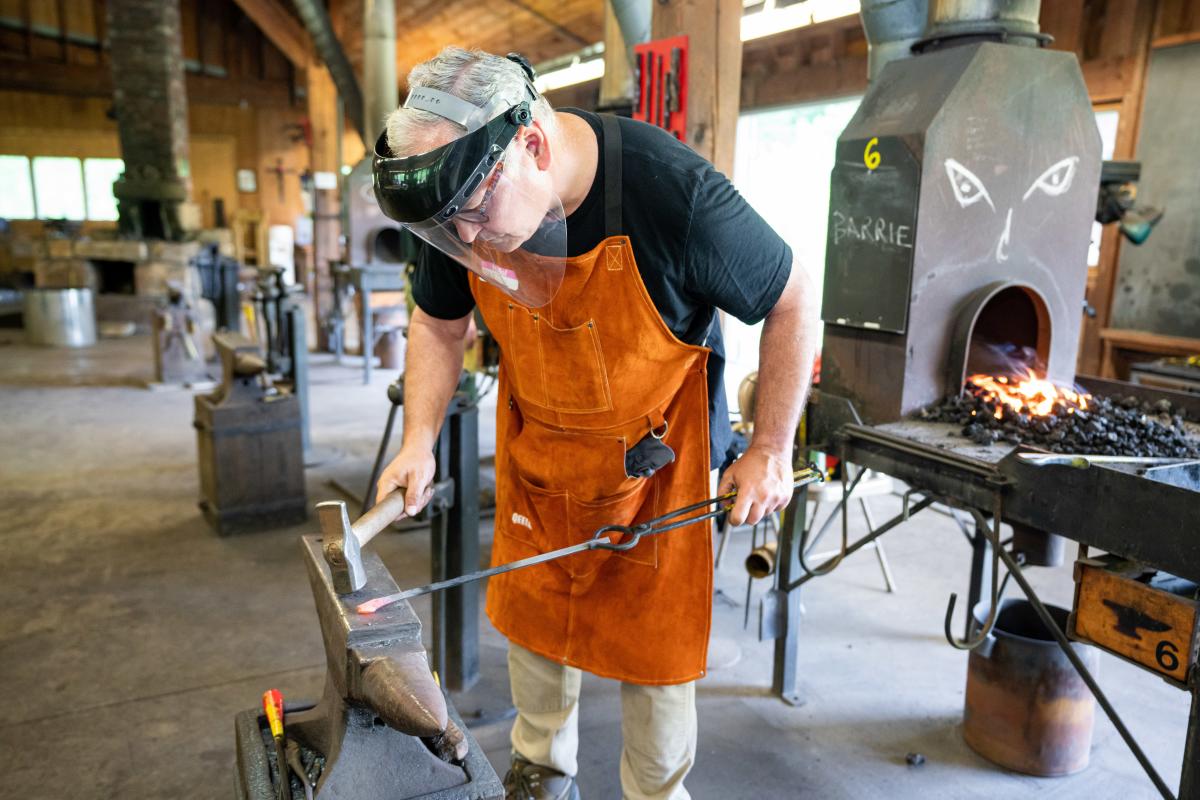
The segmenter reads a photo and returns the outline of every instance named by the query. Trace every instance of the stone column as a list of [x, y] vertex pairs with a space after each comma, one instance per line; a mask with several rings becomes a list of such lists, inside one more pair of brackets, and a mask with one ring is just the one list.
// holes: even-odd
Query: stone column
[[182, 50], [179, 0], [109, 0], [107, 7], [115, 107], [125, 172], [113, 187], [119, 203], [119, 228], [123, 234], [137, 237], [179, 240], [184, 234], [179, 218], [179, 205], [187, 200], [190, 192], [187, 102]]

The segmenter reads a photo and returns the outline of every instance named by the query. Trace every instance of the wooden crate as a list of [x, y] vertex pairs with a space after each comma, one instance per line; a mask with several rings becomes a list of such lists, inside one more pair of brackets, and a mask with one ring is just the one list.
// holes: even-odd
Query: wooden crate
[[1090, 643], [1155, 673], [1172, 683], [1185, 688], [1190, 669], [1197, 659], [1197, 630], [1199, 601], [1151, 586], [1147, 582], [1152, 571], [1139, 564], [1108, 555], [1095, 558], [1082, 558], [1076, 561], [1074, 572], [1076, 586], [1074, 606], [1068, 626], [1072, 638]]

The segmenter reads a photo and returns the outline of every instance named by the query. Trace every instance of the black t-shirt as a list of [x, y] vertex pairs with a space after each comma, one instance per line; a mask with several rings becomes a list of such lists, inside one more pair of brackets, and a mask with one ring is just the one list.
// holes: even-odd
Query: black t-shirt
[[[707, 361], [712, 467], [721, 466], [732, 435], [723, 379], [725, 361], [722, 334], [714, 309], [718, 308], [752, 325], [763, 319], [776, 303], [789, 277], [792, 261], [790, 248], [710, 163], [660, 128], [627, 118], [619, 118], [622, 146], [622, 233], [629, 236], [640, 275], [655, 306], [669, 329], [684, 343], [708, 346], [712, 351]], [[465, 268], [429, 246], [423, 246], [413, 278], [414, 301], [430, 316], [456, 320], [471, 312], [475, 305]], [[604, 239], [604, 138], [599, 117], [590, 112], [563, 108], [588, 122], [598, 138], [600, 161], [592, 187], [580, 207], [567, 218], [569, 256], [585, 255]]]

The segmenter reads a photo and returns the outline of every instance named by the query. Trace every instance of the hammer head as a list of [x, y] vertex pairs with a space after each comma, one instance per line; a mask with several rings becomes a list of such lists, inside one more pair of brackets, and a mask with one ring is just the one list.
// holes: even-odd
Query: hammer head
[[348, 594], [362, 588], [367, 581], [358, 540], [352, 530], [344, 501], [328, 501], [317, 504], [317, 509], [324, 542], [324, 557], [329, 566], [334, 587], [339, 594]]

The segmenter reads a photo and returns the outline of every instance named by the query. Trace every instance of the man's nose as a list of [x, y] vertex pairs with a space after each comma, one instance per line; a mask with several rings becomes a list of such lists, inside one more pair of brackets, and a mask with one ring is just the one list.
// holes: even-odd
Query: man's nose
[[481, 225], [458, 220], [454, 220], [455, 225], [460, 239], [465, 243], [470, 244], [474, 241], [482, 227]]

